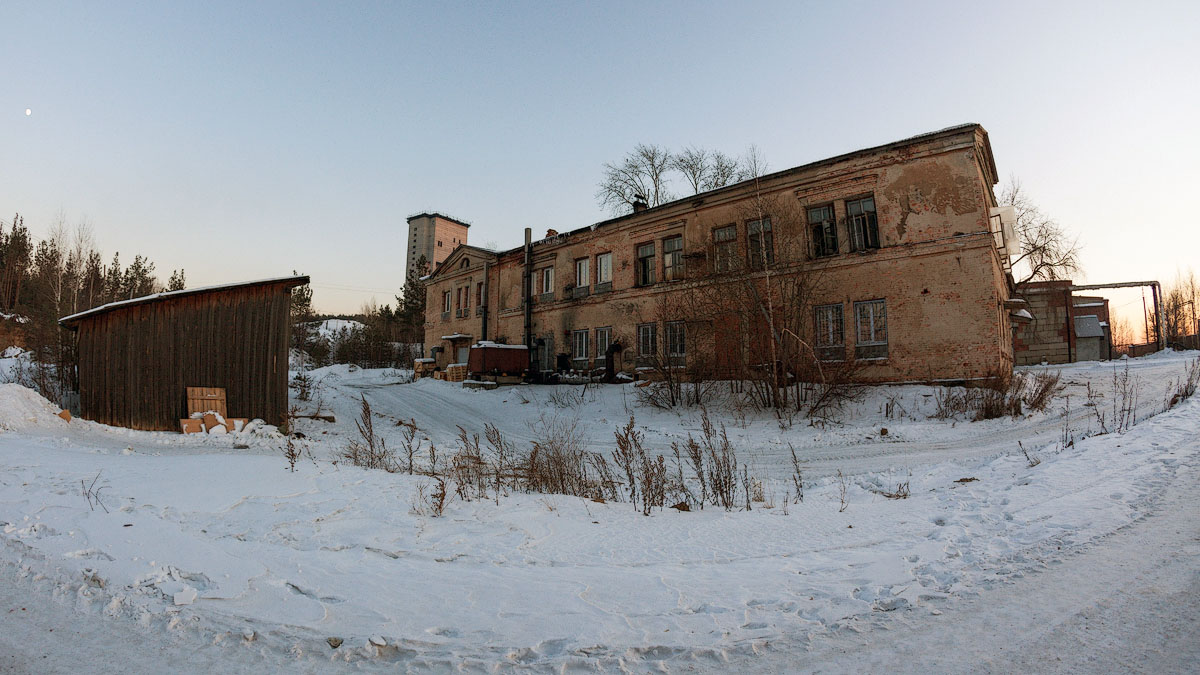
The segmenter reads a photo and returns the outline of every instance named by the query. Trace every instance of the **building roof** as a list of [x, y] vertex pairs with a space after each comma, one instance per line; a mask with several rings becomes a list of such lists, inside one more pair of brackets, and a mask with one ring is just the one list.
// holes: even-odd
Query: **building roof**
[[1074, 318], [1075, 332], [1077, 338], [1102, 338], [1105, 334], [1097, 316], [1091, 315], [1079, 316]]
[[[987, 153], [986, 161], [988, 168], [995, 177], [996, 169], [986, 130], [978, 123], [965, 123], [917, 135], [880, 145], [861, 149], [731, 184], [720, 188], [684, 197], [639, 211], [615, 217], [560, 234], [573, 234], [617, 223], [675, 207], [682, 203], [689, 203], [723, 193], [729, 193], [748, 187], [756, 182], [764, 182], [848, 160], [858, 156], [874, 154], [900, 148], [940, 136], [957, 134], [977, 129], [982, 135]], [[521, 245], [498, 253], [504, 255], [522, 251], [525, 246]]]
[[461, 220], [448, 216], [438, 212], [424, 212], [412, 215], [407, 218], [406, 223], [416, 219], [425, 217], [432, 218], [438, 218], [452, 222], [463, 226], [469, 228], [471, 224]]
[[61, 326], [74, 330], [80, 320], [115, 310], [148, 303], [177, 299], [186, 296], [225, 291], [245, 287], [275, 285], [285, 285], [289, 288], [309, 284], [310, 278], [306, 275], [298, 275], [207, 286], [159, 293], [106, 304], [58, 319]]

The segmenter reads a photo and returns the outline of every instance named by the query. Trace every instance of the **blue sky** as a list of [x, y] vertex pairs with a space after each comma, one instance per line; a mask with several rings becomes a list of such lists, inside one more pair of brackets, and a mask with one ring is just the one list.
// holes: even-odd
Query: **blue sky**
[[405, 216], [434, 209], [472, 222], [471, 242], [516, 245], [524, 227], [570, 229], [607, 217], [593, 198], [602, 167], [642, 141], [677, 148], [694, 143], [736, 155], [755, 143], [775, 170], [970, 120], [989, 130], [1001, 175], [1016, 174], [1039, 204], [1082, 239], [1088, 282], [1154, 277], [1167, 279], [1198, 260], [1200, 227], [1190, 200], [1198, 188], [1200, 4], [1194, 3], [642, 3], [56, 3], [8, 1], [0, 5], [4, 65], [0, 69], [0, 219], [20, 211], [33, 230], [43, 232], [61, 211], [70, 223], [89, 220], [103, 251], [150, 255], [164, 280], [172, 268], [186, 267], [190, 286], [302, 271], [313, 276], [317, 309], [354, 312], [368, 298], [389, 303], [404, 279]]

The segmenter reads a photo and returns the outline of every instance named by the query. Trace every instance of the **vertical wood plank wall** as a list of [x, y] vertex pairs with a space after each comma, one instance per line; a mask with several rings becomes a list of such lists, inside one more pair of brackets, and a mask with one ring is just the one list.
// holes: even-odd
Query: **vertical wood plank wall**
[[260, 418], [271, 424], [282, 424], [286, 415], [289, 334], [290, 284], [281, 283], [228, 289], [133, 305], [80, 319], [78, 330], [80, 401], [82, 417], [106, 424], [142, 430], [179, 430], [178, 419], [186, 417], [186, 386], [225, 388], [229, 416]]

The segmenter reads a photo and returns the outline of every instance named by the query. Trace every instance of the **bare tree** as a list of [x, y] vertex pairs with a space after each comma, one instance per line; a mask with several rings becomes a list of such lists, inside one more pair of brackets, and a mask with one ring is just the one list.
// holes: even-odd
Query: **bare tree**
[[1135, 336], [1133, 327], [1131, 323], [1127, 318], [1118, 316], [1110, 316], [1110, 339], [1114, 348], [1126, 346], [1135, 343]]
[[683, 175], [693, 194], [720, 188], [753, 174], [748, 170], [744, 170], [740, 162], [736, 159], [717, 151], [710, 151], [702, 148], [690, 147], [677, 153], [672, 157], [671, 168]]
[[672, 154], [665, 148], [656, 145], [639, 144], [617, 164], [608, 163], [604, 164], [604, 174], [596, 196], [601, 206], [609, 209], [614, 213], [619, 213], [628, 208], [632, 208], [639, 198], [644, 198], [649, 206], [656, 206], [672, 200], [667, 173], [672, 167]]
[[1023, 265], [1023, 272], [1019, 275], [1018, 283], [1042, 280], [1066, 279], [1082, 271], [1080, 256], [1081, 248], [1077, 237], [1073, 239], [1066, 230], [1052, 218], [1040, 211], [1023, 189], [1019, 179], [1011, 175], [1008, 182], [1002, 192], [998, 202], [1014, 207], [1016, 214], [1016, 228], [1020, 243], [1020, 252], [1011, 262], [1014, 267]]
[[1165, 289], [1162, 306], [1163, 320], [1167, 341], [1183, 344], [1192, 335], [1198, 331], [1196, 302], [1200, 300], [1200, 285], [1193, 270], [1189, 268], [1186, 274], [1177, 271], [1175, 280]]

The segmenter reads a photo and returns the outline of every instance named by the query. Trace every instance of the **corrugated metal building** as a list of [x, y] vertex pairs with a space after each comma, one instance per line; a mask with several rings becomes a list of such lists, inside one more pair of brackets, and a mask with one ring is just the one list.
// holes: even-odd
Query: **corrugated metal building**
[[78, 351], [81, 417], [106, 424], [144, 430], [179, 430], [179, 419], [186, 417], [186, 387], [219, 387], [225, 389], [229, 416], [260, 418], [272, 424], [282, 424], [286, 417], [291, 288], [309, 283], [307, 276], [293, 276], [162, 293], [109, 304], [60, 319], [60, 325], [78, 332]]

